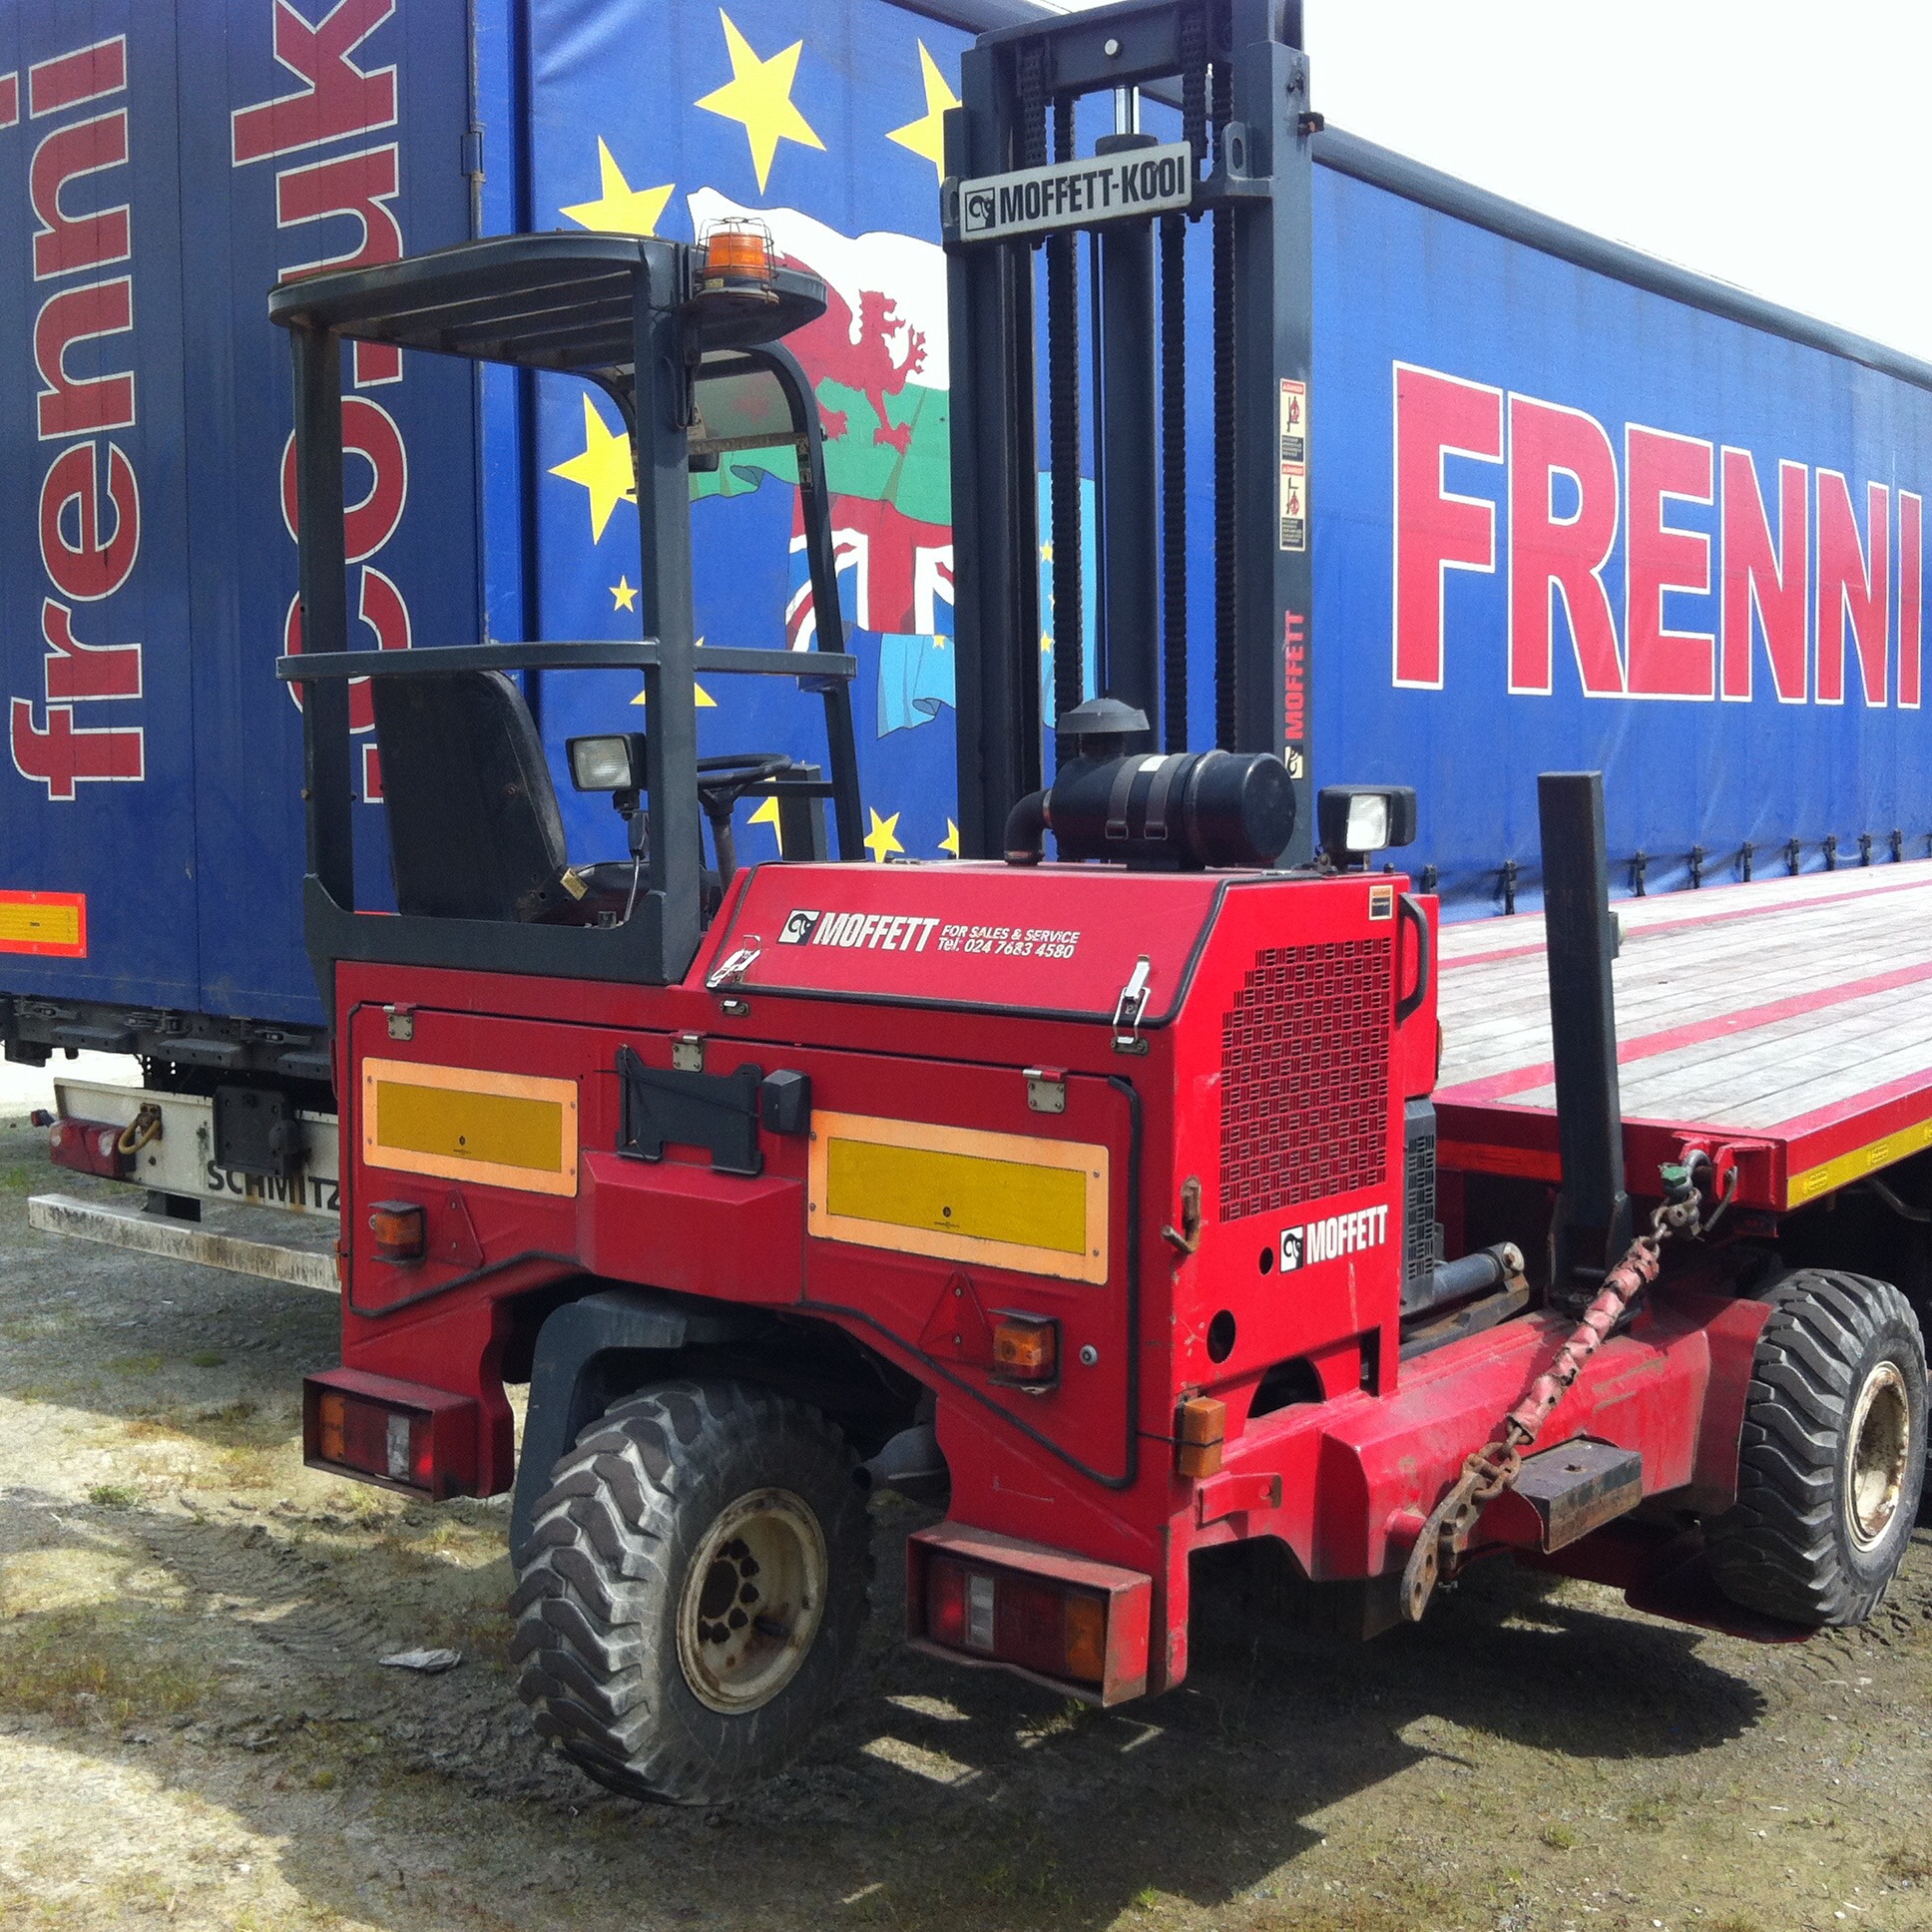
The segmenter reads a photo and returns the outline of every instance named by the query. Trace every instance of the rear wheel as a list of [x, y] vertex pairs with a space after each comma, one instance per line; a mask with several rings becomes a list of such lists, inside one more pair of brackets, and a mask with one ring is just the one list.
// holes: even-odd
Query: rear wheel
[[519, 1562], [512, 1655], [537, 1728], [598, 1781], [633, 1795], [686, 1803], [716, 1803], [776, 1770], [798, 1750], [833, 1702], [864, 1624], [870, 1575], [869, 1523], [852, 1456], [838, 1432], [814, 1409], [745, 1383], [678, 1381], [617, 1402], [559, 1463]]
[[1808, 1269], [1786, 1275], [1763, 1296], [1773, 1308], [1756, 1347], [1741, 1439], [1737, 1504], [1706, 1530], [1711, 1569], [1724, 1593], [1741, 1605], [1794, 1622], [1821, 1625], [1855, 1624], [1871, 1614], [1903, 1559], [1916, 1515], [1926, 1460], [1927, 1369], [1918, 1325], [1906, 1298], [1890, 1283], [1831, 1269]]

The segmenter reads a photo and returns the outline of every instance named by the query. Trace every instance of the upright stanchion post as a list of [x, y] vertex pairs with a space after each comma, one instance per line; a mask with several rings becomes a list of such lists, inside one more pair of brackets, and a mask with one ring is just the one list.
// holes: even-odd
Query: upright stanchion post
[[[1160, 638], [1161, 603], [1157, 423], [1155, 335], [1155, 239], [1152, 223], [1125, 222], [1101, 233], [1103, 329], [1099, 348], [1105, 367], [1102, 385], [1101, 468], [1118, 485], [1107, 492], [1102, 537], [1106, 586], [1106, 693], [1145, 713], [1154, 730], [1153, 743], [1161, 742]], [[1158, 145], [1154, 136], [1126, 131], [1097, 141], [1096, 153], [1103, 156]]]
[[[348, 650], [339, 341], [325, 329], [297, 326], [291, 332], [295, 410], [298, 525], [305, 538], [298, 552], [301, 647], [306, 654], [332, 654]], [[322, 679], [303, 686], [304, 794], [306, 802], [307, 870], [338, 906], [354, 908], [347, 683]]]
[[1561, 1165], [1561, 1189], [1555, 1208], [1552, 1293], [1557, 1300], [1593, 1296], [1607, 1271], [1630, 1245], [1633, 1217], [1626, 1190], [1612, 964], [1617, 952], [1617, 928], [1610, 907], [1602, 776], [1600, 772], [1540, 773], [1538, 789], [1550, 1010]]

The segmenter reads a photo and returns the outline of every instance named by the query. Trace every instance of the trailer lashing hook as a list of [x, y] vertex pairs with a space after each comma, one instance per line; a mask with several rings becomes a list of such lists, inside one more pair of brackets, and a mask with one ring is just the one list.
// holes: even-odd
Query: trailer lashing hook
[[116, 1151], [123, 1155], [133, 1155], [162, 1137], [164, 1129], [163, 1117], [158, 1104], [146, 1103], [141, 1106], [133, 1122], [117, 1136]]
[[1664, 1240], [1695, 1237], [1702, 1228], [1700, 1203], [1694, 1179], [1698, 1156], [1686, 1164], [1667, 1164], [1661, 1171], [1666, 1197], [1653, 1212], [1651, 1230], [1635, 1238], [1551, 1363], [1503, 1420], [1501, 1435], [1469, 1454], [1455, 1483], [1431, 1511], [1413, 1545], [1403, 1571], [1400, 1594], [1401, 1613], [1408, 1622], [1420, 1622], [1438, 1581], [1463, 1558], [1484, 1508], [1515, 1483], [1527, 1452], [1590, 1358], [1615, 1329], [1639, 1294], [1658, 1277]]

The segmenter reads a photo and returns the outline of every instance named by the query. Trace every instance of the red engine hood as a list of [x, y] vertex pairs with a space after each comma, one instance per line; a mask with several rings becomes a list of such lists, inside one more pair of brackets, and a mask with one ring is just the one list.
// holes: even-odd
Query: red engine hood
[[1146, 957], [1149, 997], [1142, 1023], [1157, 1024], [1173, 1015], [1228, 875], [1134, 873], [1075, 865], [1028, 868], [968, 862], [894, 866], [767, 864], [751, 874], [693, 971], [701, 982], [740, 955], [754, 954], [733, 977], [748, 990], [787, 991], [1111, 1019], [1122, 991]]

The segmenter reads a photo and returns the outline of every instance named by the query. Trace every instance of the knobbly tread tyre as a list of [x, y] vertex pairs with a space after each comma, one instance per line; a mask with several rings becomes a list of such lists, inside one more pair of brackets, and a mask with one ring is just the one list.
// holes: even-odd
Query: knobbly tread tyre
[[[1927, 1383], [1921, 1330], [1908, 1300], [1893, 1284], [1836, 1269], [1812, 1268], [1787, 1274], [1758, 1296], [1772, 1307], [1756, 1347], [1740, 1442], [1737, 1503], [1705, 1529], [1710, 1569], [1723, 1592], [1739, 1605], [1794, 1623], [1822, 1626], [1860, 1623], [1872, 1613], [1890, 1582], [1910, 1540], [1925, 1470]], [[1869, 1550], [1860, 1550], [1849, 1531], [1846, 1497], [1851, 1447], [1844, 1438], [1858, 1394], [1873, 1366], [1887, 1359], [1900, 1366], [1906, 1387], [1912, 1434], [1902, 1490], [1890, 1522]]]
[[[839, 1431], [817, 1410], [753, 1384], [680, 1379], [623, 1398], [582, 1431], [537, 1506], [532, 1532], [514, 1555], [519, 1581], [509, 1607], [515, 1626], [511, 1654], [536, 1730], [598, 1782], [630, 1795], [684, 1804], [714, 1803], [735, 1795], [794, 1756], [834, 1701], [864, 1626], [871, 1575], [869, 1519], [853, 1456]], [[768, 1702], [742, 1713], [721, 1713], [695, 1696], [680, 1662], [676, 1623], [689, 1560], [720, 1515], [736, 1498], [764, 1486], [781, 1486], [806, 1500], [823, 1535], [828, 1569], [823, 1617], [796, 1673]]]

